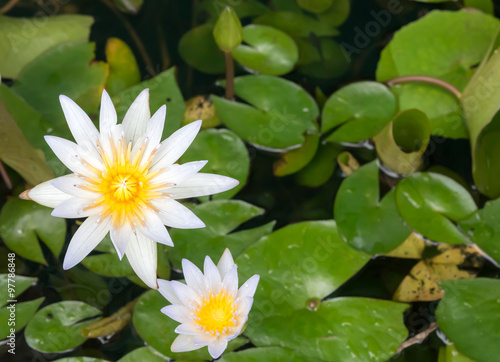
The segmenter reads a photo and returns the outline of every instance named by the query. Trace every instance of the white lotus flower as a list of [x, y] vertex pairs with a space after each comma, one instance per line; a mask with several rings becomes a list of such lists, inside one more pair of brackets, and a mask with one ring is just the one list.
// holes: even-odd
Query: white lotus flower
[[239, 182], [231, 178], [217, 175], [197, 173], [208, 161], [191, 162], [180, 165], [175, 163], [191, 144], [200, 129], [201, 121], [194, 122], [180, 129], [160, 143], [165, 121], [166, 109], [164, 104], [151, 118], [149, 107], [149, 90], [140, 93], [128, 110], [121, 124], [117, 124], [117, 115], [109, 95], [103, 91], [99, 123], [100, 133], [85, 112], [68, 97], [61, 95], [60, 102], [70, 129], [77, 143], [53, 136], [46, 136], [45, 139], [55, 154], [73, 173], [43, 183], [19, 195], [25, 199], [30, 199], [54, 209], [51, 215], [66, 218], [87, 218], [73, 236], [64, 259], [63, 268], [68, 269], [77, 264], [90, 253], [109, 232], [120, 259], [125, 255], [138, 276], [151, 288], [157, 288], [157, 250], [155, 242], [174, 246], [165, 225], [178, 228], [198, 228], [206, 226], [202, 221], [176, 199], [195, 197], [222, 192], [235, 187]]
[[253, 301], [253, 297], [259, 281], [259, 275], [254, 275], [249, 279], [238, 289], [237, 265], [233, 261], [230, 251], [226, 249], [217, 265], [207, 256], [204, 263], [204, 274], [192, 263], [185, 259], [181, 261], [186, 284], [175, 281], [158, 280], [159, 290], [162, 294], [171, 304], [165, 307], [160, 311], [181, 324], [174, 331], [179, 334], [170, 348], [174, 352], [184, 352], [198, 349], [208, 345], [209, 354], [214, 358], [218, 358], [225, 350], [229, 341], [237, 337], [240, 333], [247, 320]]

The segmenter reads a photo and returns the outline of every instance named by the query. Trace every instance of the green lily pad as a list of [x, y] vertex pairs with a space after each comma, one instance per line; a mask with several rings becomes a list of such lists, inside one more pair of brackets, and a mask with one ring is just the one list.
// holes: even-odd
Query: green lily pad
[[300, 86], [290, 81], [277, 77], [265, 75], [236, 77], [234, 84], [236, 95], [254, 106], [228, 100], [212, 95], [217, 114], [224, 124], [244, 140], [261, 146], [280, 149], [302, 144], [304, 140], [304, 132], [316, 132], [315, 118], [320, 114], [318, 108], [313, 98]]
[[134, 350], [117, 361], [120, 362], [134, 362], [138, 361], [159, 362], [163, 362], [168, 358], [163, 355], [149, 346], [144, 346], [146, 347], [141, 347]]
[[13, 291], [8, 290], [9, 283], [8, 280], [8, 274], [0, 274], [0, 307], [4, 306], [7, 302], [7, 300], [14, 300], [27, 289], [37, 281], [37, 278], [32, 277], [28, 277], [20, 275], [16, 275], [15, 278], [11, 278], [11, 285], [14, 285]]
[[313, 159], [319, 144], [319, 134], [310, 134], [306, 135], [304, 144], [301, 147], [288, 151], [282, 155], [280, 159], [273, 164], [273, 172], [275, 176], [286, 176], [297, 172], [302, 169]]
[[[135, 306], [133, 316], [133, 325], [140, 337], [149, 345], [162, 354], [170, 358], [182, 360], [212, 360], [206, 347], [195, 351], [180, 353], [175, 353], [170, 350], [171, 344], [178, 335], [174, 331], [179, 324], [162, 313], [160, 309], [170, 304], [157, 290], [149, 290], [140, 297]], [[247, 343], [247, 339], [243, 337], [238, 337], [229, 342], [226, 353], [238, 348]]]
[[213, 32], [214, 24], [208, 23], [194, 28], [190, 30], [180, 39], [178, 49], [180, 55], [185, 62], [196, 69], [202, 72], [212, 74], [223, 74], [225, 71], [225, 60], [224, 53], [219, 50], [213, 36]]
[[395, 97], [386, 86], [376, 82], [365, 81], [351, 84], [342, 88], [331, 96], [327, 101], [323, 109], [322, 120], [322, 133], [326, 132], [336, 127], [338, 127], [326, 140], [336, 142], [349, 142], [354, 143], [368, 139], [379, 133], [390, 121], [395, 114], [397, 109], [397, 105]]
[[295, 175], [296, 182], [300, 185], [311, 187], [319, 187], [328, 181], [333, 174], [337, 164], [336, 159], [342, 149], [340, 145], [332, 143], [328, 143], [324, 144], [320, 144], [314, 157], [308, 164]]
[[246, 332], [253, 344], [259, 347], [270, 346], [279, 346], [289, 348], [299, 353], [318, 360], [331, 361], [385, 361], [394, 354], [400, 345], [407, 337], [408, 332], [403, 322], [403, 312], [408, 305], [393, 302], [359, 297], [357, 298], [336, 298], [319, 304], [316, 310], [303, 308], [286, 315], [274, 315], [260, 321], [259, 325], [253, 328], [251, 322]]
[[500, 26], [500, 22], [492, 16], [478, 12], [463, 11], [441, 11], [435, 10], [418, 20], [404, 27], [396, 33], [387, 47], [383, 50], [378, 64], [376, 77], [378, 81], [386, 81], [400, 76], [421, 75], [435, 77], [450, 83], [460, 90], [464, 88], [474, 72], [473, 67], [481, 61]]
[[298, 59], [298, 50], [296, 45], [292, 38], [285, 33], [281, 31], [268, 26], [258, 25], [248, 25], [243, 28], [242, 35], [244, 44], [240, 44], [232, 53], [235, 60], [245, 67], [252, 69], [262, 74], [277, 75], [282, 75], [291, 71], [294, 67]]
[[465, 219], [477, 210], [476, 206], [472, 197], [465, 188], [455, 181], [445, 176], [434, 173], [421, 172], [413, 174], [398, 183], [396, 190], [396, 201], [399, 212], [405, 221], [417, 232], [434, 241], [456, 244], [466, 243], [470, 242], [469, 238], [455, 227], [454, 223]]
[[29, 301], [23, 302], [19, 302], [15, 303], [15, 317], [10, 319], [12, 314], [10, 309], [6, 306], [0, 309], [0, 319], [3, 323], [0, 326], [0, 330], [1, 336], [7, 337], [11, 333], [9, 329], [14, 328], [18, 332], [30, 321], [45, 298], [42, 297], [37, 299]]
[[121, 92], [112, 98], [118, 115], [118, 119], [123, 119], [126, 112], [133, 101], [144, 88], [149, 88], [150, 92], [149, 104], [152, 114], [158, 110], [162, 105], [166, 104], [167, 108], [167, 114], [162, 137], [162, 140], [166, 138], [179, 128], [182, 122], [184, 113], [186, 106], [181, 92], [177, 84], [174, 66], [152, 78], [135, 85]]
[[194, 8], [197, 13], [203, 12], [207, 12], [210, 16], [210, 21], [216, 22], [219, 16], [224, 9], [228, 6], [233, 7], [238, 17], [238, 18], [242, 19], [246, 17], [261, 15], [262, 14], [270, 11], [268, 7], [262, 3], [257, 0], [239, 0], [236, 7], [234, 0], [220, 0], [216, 1], [210, 0], [203, 0]]
[[464, 6], [477, 9], [487, 14], [489, 14], [493, 15], [494, 13], [494, 5], [492, 0], [464, 0]]
[[262, 361], [273, 362], [277, 362], [286, 361], [291, 362], [314, 361], [314, 360], [301, 355], [290, 349], [279, 347], [264, 347], [262, 348], [251, 348], [236, 352], [227, 353], [218, 361], [223, 362], [258, 362]]
[[321, 299], [329, 295], [338, 287], [346, 281], [368, 261], [369, 257], [348, 247], [343, 241], [338, 233], [335, 221], [315, 221], [313, 222], [303, 222], [286, 226], [263, 238], [249, 248], [236, 259], [241, 280], [245, 280], [255, 274], [260, 274], [260, 282], [256, 293], [252, 312], [256, 325], [263, 318], [275, 314], [282, 314], [305, 307], [311, 299]]
[[77, 301], [64, 301], [49, 305], [39, 310], [33, 318], [28, 324], [25, 331], [25, 335], [27, 343], [31, 348], [44, 353], [50, 353], [66, 351], [74, 348], [85, 342], [86, 338], [81, 335], [81, 329], [86, 326], [96, 322], [97, 316], [101, 313], [99, 309], [93, 307], [85, 303]]
[[303, 9], [310, 12], [315, 13], [322, 13], [329, 9], [333, 4], [335, 0], [297, 0], [298, 5]]
[[454, 344], [448, 344], [444, 347], [441, 347], [439, 350], [438, 362], [475, 362], [475, 361], [458, 352]]
[[107, 61], [109, 65], [109, 75], [106, 84], [106, 88], [110, 96], [113, 96], [122, 91], [140, 82], [140, 77], [141, 77], [137, 62], [130, 47], [124, 42], [117, 38], [109, 38], [107, 41], [105, 51]]
[[274, 222], [252, 229], [233, 232], [241, 224], [253, 218], [262, 214], [264, 210], [242, 201], [236, 200], [218, 200], [201, 204], [193, 207], [192, 211], [206, 224], [205, 228], [185, 230], [181, 229], [174, 229], [170, 231], [175, 247], [170, 249], [169, 256], [173, 265], [181, 270], [181, 259], [189, 255], [189, 260], [198, 265], [202, 265], [206, 254], [214, 260], [218, 260], [226, 248], [230, 249], [234, 258], [263, 236], [269, 234], [274, 226]]
[[208, 162], [201, 172], [208, 173], [213, 173], [234, 178], [239, 181], [239, 185], [232, 189], [222, 193], [213, 196], [212, 199], [223, 199], [230, 198], [237, 194], [246, 184], [249, 172], [250, 164], [250, 160], [247, 149], [244, 143], [236, 134], [229, 130], [225, 129], [208, 129], [199, 133], [191, 145], [181, 158], [181, 163], [202, 160], [208, 160]]
[[253, 23], [256, 24], [268, 25], [281, 30], [291, 35], [299, 37], [308, 37], [312, 33], [318, 36], [334, 36], [339, 34], [338, 30], [330, 24], [320, 22], [312, 17], [308, 16], [304, 14], [290, 11], [277, 11], [264, 14], [254, 19]]
[[347, 19], [349, 15], [350, 11], [350, 0], [334, 0], [332, 6], [322, 13], [317, 15], [318, 20], [322, 23], [326, 23], [328, 25], [336, 27], [344, 23]]
[[392, 250], [401, 244], [410, 234], [410, 229], [399, 215], [396, 203], [394, 190], [389, 191], [380, 201], [379, 180], [379, 170], [377, 160], [361, 167], [344, 180], [339, 189], [336, 198], [334, 208], [334, 216], [337, 222], [340, 233], [351, 247], [372, 254], [383, 253]]
[[0, 74], [5, 78], [17, 78], [24, 67], [37, 58], [49, 49], [59, 44], [67, 42], [83, 42], [87, 40], [90, 32], [90, 28], [93, 23], [93, 18], [89, 16], [79, 15], [58, 15], [49, 17], [37, 17], [30, 19], [9, 17], [5, 16], [0, 16], [0, 53], [4, 55], [0, 58]]
[[99, 358], [87, 357], [66, 357], [68, 358], [63, 358], [53, 361], [56, 362], [108, 362], [107, 360], [97, 359]]
[[46, 120], [51, 123], [54, 129], [53, 134], [66, 138], [72, 138], [59, 102], [59, 95], [63, 94], [69, 97], [82, 107], [87, 113], [96, 114], [100, 102], [102, 90], [108, 74], [108, 67], [106, 63], [94, 61], [95, 44], [91, 43], [65, 43], [51, 49], [40, 56], [23, 69], [13, 86], [12, 90], [22, 97], [28, 104], [41, 113]]
[[466, 279], [442, 282], [441, 286], [445, 291], [444, 296], [438, 306], [436, 313], [437, 321], [441, 330], [454, 344], [459, 352], [477, 361], [491, 361], [492, 357], [500, 353], [500, 347], [496, 342], [500, 336], [498, 327], [500, 311], [500, 280], [479, 278], [477, 279]]
[[24, 258], [43, 264], [47, 263], [43, 255], [42, 250], [38, 242], [38, 238], [46, 244], [53, 254], [58, 257], [64, 244], [66, 233], [66, 223], [64, 219], [53, 217], [49, 208], [42, 206], [31, 201], [27, 201], [16, 198], [11, 198], [3, 207], [0, 214], [0, 234], [7, 247]]
[[295, 38], [299, 51], [299, 60], [297, 64], [297, 70], [303, 74], [313, 77], [323, 79], [330, 79], [342, 75], [349, 68], [349, 58], [342, 47], [335, 41], [329, 38], [322, 38], [314, 40], [310, 38]]

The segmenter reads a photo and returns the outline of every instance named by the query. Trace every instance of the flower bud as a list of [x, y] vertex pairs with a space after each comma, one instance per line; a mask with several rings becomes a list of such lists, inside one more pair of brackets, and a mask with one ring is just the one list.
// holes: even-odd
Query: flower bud
[[214, 28], [213, 34], [216, 42], [220, 50], [224, 52], [230, 52], [240, 45], [242, 40], [242, 28], [241, 23], [238, 17], [232, 8], [226, 7], [220, 16]]

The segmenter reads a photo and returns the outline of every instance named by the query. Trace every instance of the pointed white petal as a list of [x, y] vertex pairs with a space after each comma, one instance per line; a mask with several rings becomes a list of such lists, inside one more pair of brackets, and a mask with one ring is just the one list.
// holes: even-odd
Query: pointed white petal
[[180, 165], [178, 164], [174, 164], [166, 167], [163, 171], [153, 178], [151, 180], [152, 183], [162, 183], [166, 184], [166, 187], [171, 187], [171, 185], [178, 185], [189, 179], [205, 166], [208, 161], [195, 161]]
[[189, 306], [194, 302], [201, 303], [201, 298], [193, 289], [186, 285], [177, 281], [172, 281], [171, 284], [177, 296], [183, 305], [188, 306]]
[[110, 216], [104, 220], [99, 220], [99, 216], [91, 216], [85, 220], [73, 236], [68, 247], [63, 264], [63, 269], [66, 270], [71, 268], [77, 264], [87, 256], [99, 243], [106, 235], [110, 231]]
[[183, 127], [175, 132], [169, 137], [162, 142], [152, 161], [151, 168], [153, 171], [170, 165], [174, 163], [178, 160], [191, 144], [201, 128], [201, 121], [195, 121]]
[[166, 197], [161, 199], [153, 199], [152, 204], [160, 211], [158, 215], [162, 223], [171, 227], [183, 229], [189, 229], [205, 227], [205, 224], [189, 209], [180, 203], [170, 198]]
[[182, 268], [186, 284], [196, 292], [200, 294], [205, 293], [205, 279], [203, 274], [198, 267], [188, 260], [186, 259], [182, 259]]
[[221, 287], [221, 279], [220, 274], [216, 266], [208, 255], [207, 257], [206, 255], [204, 263], [204, 273], [206, 285], [207, 289], [212, 291], [212, 293], [217, 294]]
[[111, 228], [110, 235], [113, 245], [114, 245], [120, 260], [122, 259], [127, 249], [128, 244], [131, 237], [133, 233], [132, 229], [128, 223], [126, 223], [117, 229]]
[[172, 282], [166, 280], [160, 279], [158, 279], [157, 282], [159, 287], [158, 289], [165, 299], [166, 299], [173, 305], [179, 305], [183, 304], [182, 302], [177, 295], [174, 288], [172, 284]]
[[238, 291], [238, 281], [237, 266], [235, 263], [229, 270], [226, 274], [222, 282], [222, 285], [225, 290], [229, 293], [234, 293], [235, 296]]
[[202, 346], [198, 346], [194, 345], [193, 340], [193, 336], [185, 335], [179, 335], [173, 342], [171, 346], [171, 351], [175, 353], [191, 351], [196, 350], [200, 348], [202, 348]]
[[213, 342], [208, 345], [208, 350], [210, 355], [215, 359], [219, 357], [224, 352], [227, 347], [228, 343], [228, 341], [222, 338], [217, 339], [219, 340], [214, 340]]
[[158, 215], [154, 212], [147, 209], [143, 211], [145, 218], [145, 226], [140, 225], [136, 225], [137, 229], [149, 238], [159, 243], [169, 246], [174, 246], [171, 238], [165, 226], [160, 219]]
[[158, 289], [157, 280], [157, 247], [155, 242], [138, 232], [136, 234], [132, 233], [125, 254], [130, 264], [138, 277], [149, 287], [153, 289]]
[[234, 261], [230, 251], [227, 247], [217, 265], [217, 267], [220, 273], [222, 279], [224, 279], [229, 269], [234, 265]]
[[176, 333], [188, 335], [195, 335], [200, 333], [200, 330], [195, 327], [197, 327], [190, 319], [188, 322], [181, 324], [174, 330]]
[[133, 144], [146, 132], [148, 123], [150, 119], [149, 98], [149, 89], [144, 89], [137, 97], [132, 104], [128, 110], [124, 118], [122, 123], [124, 130], [125, 136], [127, 143], [131, 141]]
[[58, 189], [50, 183], [54, 180], [50, 180], [40, 184], [36, 186], [31, 190], [27, 191], [27, 196], [32, 200], [42, 205], [53, 208], [57, 206], [64, 201], [70, 199], [72, 196]]
[[96, 142], [99, 136], [99, 133], [94, 125], [86, 113], [73, 101], [69, 98], [61, 94], [59, 98], [66, 119], [71, 132], [75, 140], [78, 144], [83, 143], [86, 141], [96, 147]]
[[82, 198], [86, 198], [91, 200], [95, 200], [99, 198], [100, 194], [90, 191], [82, 188], [86, 186], [86, 181], [83, 179], [74, 175], [65, 175], [67, 176], [62, 176], [55, 179], [51, 180], [51, 184], [58, 189], [72, 196]]
[[210, 195], [226, 191], [233, 188], [240, 183], [236, 180], [229, 177], [212, 174], [199, 173], [194, 175], [182, 183], [169, 189], [169, 193], [171, 193], [175, 199], [179, 199], [203, 196]]
[[245, 282], [240, 288], [238, 292], [238, 298], [240, 298], [253, 297], [254, 295], [259, 282], [260, 276], [256, 274], [257, 275], [254, 275]]
[[238, 325], [241, 329], [248, 319], [248, 315], [251, 309], [253, 302], [254, 299], [251, 297], [246, 297], [244, 298], [239, 298], [237, 305], [237, 315]]
[[169, 305], [161, 309], [162, 314], [163, 313], [172, 319], [180, 323], [187, 323], [191, 321], [190, 316], [190, 309], [182, 305]]
[[154, 148], [160, 143], [164, 127], [167, 108], [165, 104], [159, 108], [151, 118], [147, 126], [147, 131], [146, 133], [149, 140], [149, 144]]
[[212, 343], [213, 340], [217, 338], [209, 334], [196, 334], [193, 339], [193, 343], [198, 346], [206, 346], [211, 343]]
[[52, 211], [51, 215], [56, 217], [67, 218], [81, 218], [99, 214], [102, 208], [95, 208], [83, 211], [92, 203], [92, 200], [80, 198], [73, 197], [66, 200], [61, 203]]
[[99, 128], [102, 133], [108, 130], [113, 126], [117, 125], [117, 116], [116, 111], [112, 102], [106, 90], [103, 90], [101, 101], [100, 115], [99, 124]]

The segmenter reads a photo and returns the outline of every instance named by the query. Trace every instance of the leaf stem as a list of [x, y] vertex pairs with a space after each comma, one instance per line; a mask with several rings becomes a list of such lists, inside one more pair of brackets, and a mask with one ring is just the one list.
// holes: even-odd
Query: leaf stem
[[225, 52], [225, 56], [226, 78], [226, 83], [225, 98], [229, 100], [233, 100], [234, 98], [234, 65], [233, 61], [232, 54], [231, 52]]
[[4, 182], [9, 190], [12, 190], [13, 185], [1, 161], [0, 162], [0, 174]]
[[4, 14], [8, 12], [10, 10], [16, 5], [19, 0], [11, 0], [5, 4], [1, 9], [0, 7], [0, 14]]
[[455, 95], [457, 99], [461, 100], [461, 92], [457, 90], [454, 86], [449, 83], [439, 79], [427, 76], [400, 76], [402, 77], [397, 77], [390, 80], [385, 83], [389, 86], [392, 86], [398, 84], [406, 83], [411, 82], [421, 82], [433, 84], [438, 85], [447, 90]]

